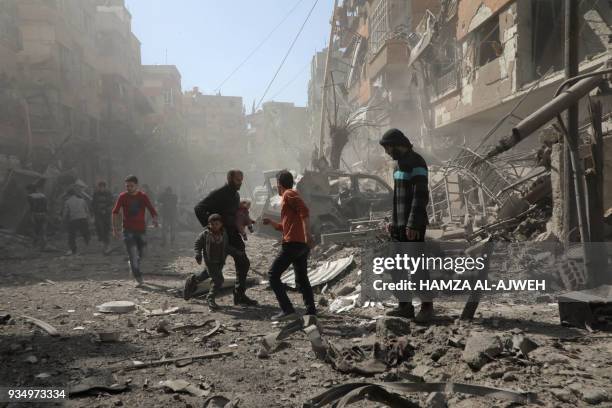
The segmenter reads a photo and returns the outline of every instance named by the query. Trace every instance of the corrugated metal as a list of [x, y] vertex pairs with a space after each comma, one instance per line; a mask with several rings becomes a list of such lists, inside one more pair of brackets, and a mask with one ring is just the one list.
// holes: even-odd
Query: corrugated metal
[[[330, 281], [336, 277], [353, 263], [354, 258], [352, 254], [351, 256], [334, 261], [328, 261], [316, 269], [309, 271], [308, 275], [312, 287], [318, 286]], [[290, 269], [281, 276], [281, 281], [290, 287], [295, 289], [295, 277], [293, 269]]]

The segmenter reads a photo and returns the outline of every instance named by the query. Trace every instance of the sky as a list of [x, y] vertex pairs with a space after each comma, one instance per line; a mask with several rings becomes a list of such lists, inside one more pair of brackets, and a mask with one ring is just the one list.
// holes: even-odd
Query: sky
[[[127, 6], [132, 15], [132, 30], [142, 43], [142, 64], [175, 64], [181, 73], [183, 90], [188, 90], [197, 85], [203, 93], [214, 93], [227, 76], [258, 46], [292, 9], [294, 10], [260, 49], [223, 86], [220, 91], [222, 95], [241, 96], [249, 113], [254, 100], [258, 103], [299, 29], [316, 0], [126, 0]], [[314, 53], [324, 48], [329, 37], [329, 22], [334, 0], [318, 0], [314, 9], [300, 36], [264, 100], [293, 102], [298, 106], [307, 106], [307, 86], [310, 73], [310, 62]]]

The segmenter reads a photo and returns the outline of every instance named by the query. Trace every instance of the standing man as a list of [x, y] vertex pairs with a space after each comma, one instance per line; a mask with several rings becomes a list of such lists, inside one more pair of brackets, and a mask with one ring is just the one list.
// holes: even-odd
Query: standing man
[[111, 193], [107, 188], [106, 182], [102, 181], [97, 183], [97, 188], [93, 195], [92, 202], [92, 206], [94, 214], [94, 219], [98, 240], [104, 244], [104, 248], [103, 252], [106, 256], [109, 252], [111, 225], [111, 211], [113, 207], [113, 197]]
[[113, 235], [119, 239], [119, 212], [122, 211], [123, 219], [123, 238], [128, 253], [130, 269], [133, 277], [137, 282], [140, 287], [143, 283], [142, 275], [140, 269], [140, 263], [146, 243], [145, 238], [146, 227], [145, 218], [145, 212], [147, 208], [152, 217], [154, 226], [158, 227], [157, 217], [157, 213], [148, 196], [143, 192], [138, 189], [138, 177], [131, 175], [125, 179], [125, 185], [126, 191], [121, 193], [118, 198], [112, 211], [113, 227]]
[[34, 236], [34, 246], [42, 250], [46, 247], [46, 235], [48, 207], [48, 202], [46, 197], [40, 190], [38, 184], [31, 184], [27, 186], [28, 197], [27, 196], [33, 228]]
[[75, 190], [71, 188], [67, 192], [68, 199], [65, 202], [62, 213], [63, 219], [67, 222], [69, 235], [68, 240], [70, 251], [65, 255], [76, 255], [77, 253], [76, 239], [77, 233], [80, 233], [87, 245], [89, 245], [90, 235], [88, 220], [90, 215], [88, 203], [76, 194]]
[[272, 263], [269, 273], [269, 282], [276, 296], [281, 309], [280, 313], [271, 318], [276, 321], [288, 320], [296, 317], [294, 308], [281, 281], [281, 275], [293, 264], [296, 284], [302, 294], [307, 315], [316, 315], [313, 291], [307, 273], [307, 261], [312, 241], [309, 229], [309, 210], [297, 191], [293, 189], [294, 181], [293, 176], [288, 170], [283, 170], [276, 175], [278, 192], [281, 197], [281, 222], [277, 223], [267, 218], [262, 219], [264, 225], [270, 225], [277, 230], [282, 232], [282, 244], [280, 252]]
[[236, 227], [236, 215], [239, 207], [240, 201], [239, 191], [243, 180], [243, 171], [235, 169], [227, 172], [227, 182], [224, 186], [210, 192], [207, 197], [200, 201], [194, 209], [196, 216], [203, 227], [207, 227], [209, 216], [213, 214], [220, 214], [228, 236], [228, 244], [239, 252], [230, 255], [234, 260], [236, 272], [236, 281], [234, 291], [234, 305], [240, 305], [253, 306], [259, 303], [246, 295], [246, 280], [248, 271], [250, 267], [250, 262], [246, 254], [245, 248], [245, 244]]
[[172, 247], [174, 245], [176, 229], [177, 208], [178, 204], [178, 198], [176, 194], [174, 194], [171, 187], [167, 187], [163, 193], [159, 197], [159, 201], [162, 225], [162, 246], [165, 246], [167, 242], [167, 235], [170, 234], [170, 243]]
[[[428, 171], [426, 162], [419, 154], [414, 151], [412, 145], [406, 136], [399, 129], [390, 129], [383, 136], [379, 143], [397, 164], [394, 174], [394, 195], [392, 223], [388, 226], [388, 230], [393, 240], [401, 242], [424, 242], [426, 230], [428, 224], [427, 205], [429, 200], [428, 181]], [[433, 319], [434, 311], [432, 301], [421, 295], [421, 309], [415, 319], [417, 322], [426, 323]], [[414, 318], [414, 308], [411, 302], [400, 302], [398, 307], [388, 312], [387, 315], [409, 318]], [[429, 280], [429, 272], [420, 268], [414, 275], [415, 281]]]

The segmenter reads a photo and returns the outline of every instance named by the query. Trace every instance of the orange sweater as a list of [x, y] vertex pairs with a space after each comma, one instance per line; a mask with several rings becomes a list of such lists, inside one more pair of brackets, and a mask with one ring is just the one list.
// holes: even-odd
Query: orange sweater
[[297, 191], [292, 189], [288, 189], [282, 194], [281, 209], [281, 219], [276, 229], [283, 232], [282, 240], [284, 243], [293, 242], [305, 243], [305, 234], [302, 222], [303, 219], [309, 217], [309, 210]]

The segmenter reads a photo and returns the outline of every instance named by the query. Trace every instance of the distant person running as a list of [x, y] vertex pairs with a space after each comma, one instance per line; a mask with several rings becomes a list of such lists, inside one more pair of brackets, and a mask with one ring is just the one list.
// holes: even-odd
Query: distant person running
[[89, 216], [90, 216], [89, 207], [85, 200], [77, 195], [74, 189], [69, 189], [67, 192], [68, 198], [63, 206], [62, 217], [66, 221], [68, 228], [68, 241], [70, 250], [66, 255], [77, 255], [77, 248], [76, 241], [77, 233], [80, 233], [87, 245], [89, 245], [90, 239], [90, 234], [88, 222]]
[[47, 198], [40, 190], [39, 186], [36, 184], [32, 184], [27, 187], [28, 194], [27, 198], [30, 210], [30, 214], [33, 228], [33, 236], [34, 246], [42, 250], [46, 247], [46, 234], [48, 219], [48, 202]]
[[281, 280], [281, 276], [292, 264], [294, 269], [295, 283], [302, 295], [307, 315], [316, 315], [316, 310], [313, 291], [307, 273], [307, 262], [312, 240], [309, 229], [309, 210], [297, 191], [293, 189], [294, 181], [293, 176], [288, 170], [283, 170], [276, 175], [278, 192], [281, 197], [281, 222], [277, 223], [267, 218], [262, 219], [264, 225], [271, 225], [277, 230], [282, 232], [282, 243], [280, 252], [272, 264], [269, 271], [269, 282], [276, 296], [281, 309], [280, 313], [271, 318], [276, 321], [288, 320], [296, 317], [294, 308], [286, 292], [284, 285]]
[[154, 226], [158, 227], [157, 217], [157, 213], [151, 202], [146, 194], [138, 189], [138, 177], [131, 175], [125, 179], [125, 185], [126, 191], [121, 193], [118, 198], [112, 211], [113, 217], [113, 235], [119, 239], [119, 212], [122, 211], [123, 219], [123, 239], [125, 243], [129, 259], [129, 264], [133, 278], [138, 282], [138, 286], [142, 285], [143, 281], [140, 266], [140, 261], [143, 256], [144, 247], [146, 246], [145, 235], [146, 231], [145, 216], [146, 209], [148, 209], [152, 217]]
[[114, 202], [112, 194], [107, 188], [106, 182], [100, 181], [97, 186], [97, 188], [92, 197], [92, 205], [94, 216], [95, 226], [98, 240], [104, 244], [103, 254], [108, 254], [109, 252], [111, 227], [111, 212]]

